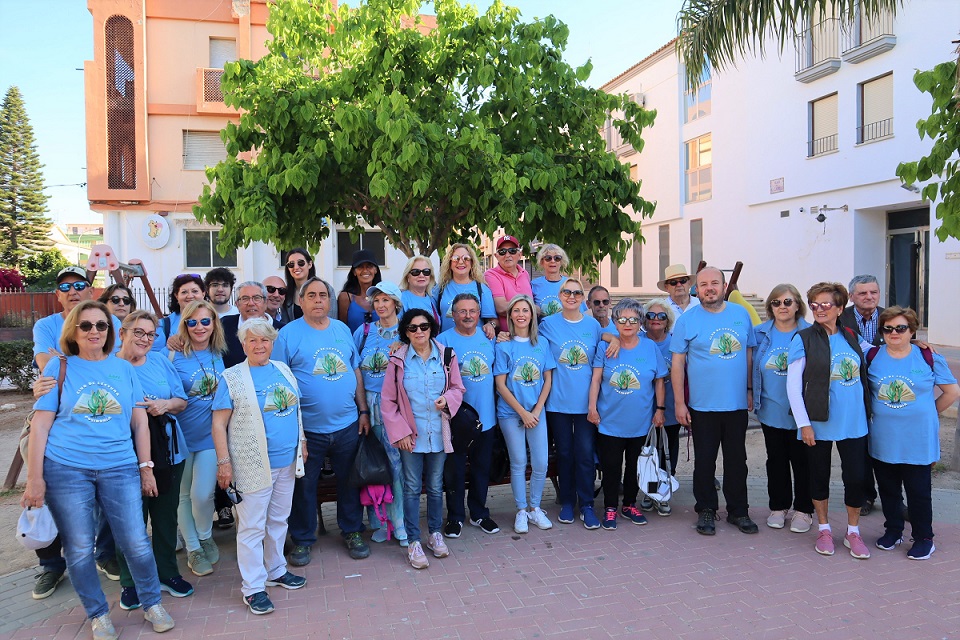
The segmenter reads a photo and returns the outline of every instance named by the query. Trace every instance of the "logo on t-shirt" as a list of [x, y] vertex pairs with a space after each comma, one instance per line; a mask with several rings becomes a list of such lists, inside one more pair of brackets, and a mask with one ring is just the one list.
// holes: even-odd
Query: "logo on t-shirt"
[[777, 348], [771, 351], [770, 356], [763, 367], [768, 370], [772, 370], [776, 375], [783, 376], [787, 376], [788, 360], [788, 349], [784, 348]]
[[284, 385], [277, 383], [268, 386], [265, 392], [265, 397], [263, 405], [263, 413], [274, 412], [277, 417], [284, 417], [290, 415], [296, 407], [298, 399], [295, 393]]
[[334, 349], [320, 349], [315, 354], [315, 365], [312, 371], [313, 375], [318, 375], [329, 381], [335, 381], [341, 379], [348, 369], [342, 357], [342, 353]]
[[518, 360], [513, 372], [512, 379], [516, 381], [522, 386], [530, 387], [538, 384], [541, 378], [541, 372], [537, 364], [534, 360], [527, 358], [522, 358]]
[[859, 364], [856, 359], [846, 354], [840, 354], [834, 357], [834, 359], [831, 369], [830, 381], [835, 381], [844, 386], [851, 386], [859, 381]]
[[188, 396], [196, 397], [207, 400], [211, 399], [215, 393], [218, 385], [216, 376], [209, 373], [203, 372], [200, 376], [195, 378], [188, 393]]
[[738, 352], [742, 351], [742, 346], [734, 331], [726, 329], [718, 329], [712, 336], [710, 351], [710, 355], [717, 355], [722, 359], [731, 359], [736, 357]]
[[361, 361], [361, 370], [366, 372], [373, 378], [379, 378], [384, 376], [389, 362], [388, 357], [385, 353], [379, 350], [375, 350]]
[[82, 392], [84, 388], [92, 385], [85, 385], [78, 390], [80, 396], [71, 413], [84, 415], [91, 422], [100, 423], [109, 421], [111, 415], [118, 415], [122, 413], [122, 408], [116, 397], [116, 389], [101, 386], [86, 393]]
[[609, 384], [614, 389], [615, 393], [622, 395], [630, 395], [636, 390], [640, 389], [641, 385], [636, 373], [633, 369], [625, 365], [617, 365], [611, 372]]
[[544, 299], [541, 309], [544, 316], [549, 316], [558, 313], [562, 311], [562, 307], [558, 299], [552, 296]]
[[571, 370], [578, 370], [589, 363], [586, 349], [583, 344], [575, 341], [571, 341], [564, 344], [559, 357], [559, 363], [565, 365]]
[[888, 407], [894, 409], [900, 409], [905, 407], [911, 402], [916, 401], [916, 395], [911, 387], [912, 381], [892, 376], [887, 376], [880, 379], [880, 385], [877, 394], [878, 400]]
[[479, 353], [469, 351], [464, 354], [460, 371], [462, 377], [474, 383], [482, 381], [491, 371], [486, 361]]

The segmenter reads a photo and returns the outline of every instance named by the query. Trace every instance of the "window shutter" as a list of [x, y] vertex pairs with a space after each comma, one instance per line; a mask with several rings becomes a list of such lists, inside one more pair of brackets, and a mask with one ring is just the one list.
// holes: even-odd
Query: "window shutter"
[[203, 170], [207, 167], [212, 167], [227, 157], [225, 145], [220, 138], [220, 132], [204, 131], [193, 131], [183, 130], [183, 170]]
[[893, 118], [893, 74], [889, 74], [863, 84], [863, 126], [881, 122]]
[[818, 140], [839, 134], [838, 133], [838, 95], [834, 94], [813, 102], [813, 139]]
[[210, 68], [223, 69], [225, 63], [236, 61], [237, 57], [236, 52], [236, 41], [231, 39], [225, 39], [211, 38], [209, 42], [210, 44]]

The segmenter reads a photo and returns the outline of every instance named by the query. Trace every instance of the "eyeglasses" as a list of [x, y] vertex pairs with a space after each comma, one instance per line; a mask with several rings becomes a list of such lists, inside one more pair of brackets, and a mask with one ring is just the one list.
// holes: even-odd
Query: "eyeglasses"
[[457, 310], [452, 313], [461, 316], [474, 316], [479, 314], [479, 309], [460, 309], [462, 310]]
[[616, 323], [623, 325], [629, 324], [632, 325], [636, 325], [640, 323], [640, 319], [636, 317], [621, 317], [616, 319]]
[[792, 298], [786, 298], [782, 300], [772, 300], [771, 303], [772, 307], [779, 308], [782, 304], [785, 308], [789, 308], [793, 305], [794, 301]]
[[497, 250], [497, 254], [502, 257], [508, 254], [513, 255], [520, 253], [520, 249], [515, 247], [511, 247], [513, 248], [499, 249]]
[[425, 276], [429, 276], [432, 274], [432, 270], [429, 267], [424, 269], [412, 269], [409, 271], [409, 275], [416, 276], [420, 276], [421, 274]]
[[121, 304], [129, 306], [133, 302], [132, 298], [125, 296], [122, 297], [118, 296], [111, 296], [109, 299], [110, 302], [115, 305]]
[[190, 328], [196, 327], [198, 323], [205, 327], [210, 326], [212, 322], [211, 318], [206, 317], [199, 320], [192, 318], [186, 320], [186, 325]]
[[95, 324], [89, 321], [82, 321], [75, 326], [82, 332], [87, 333], [95, 328], [99, 332], [104, 332], [108, 330], [110, 326], [106, 321], [101, 320], [95, 323]]
[[408, 325], [406, 329], [407, 333], [413, 334], [419, 332], [417, 331], [428, 333], [431, 331], [431, 323], [427, 322], [416, 324], [412, 324]]
[[267, 285], [265, 287], [269, 294], [279, 293], [280, 295], [285, 296], [287, 292], [287, 287], [278, 287]]
[[304, 267], [307, 263], [307, 261], [303, 259], [295, 260], [297, 261], [292, 260], [286, 263], [286, 268], [291, 269], [295, 267]]
[[665, 312], [655, 312], [649, 311], [645, 313], [645, 318], [648, 320], [653, 320], [666, 321], [668, 318], [668, 314]]
[[157, 336], [157, 332], [148, 332], [138, 328], [132, 330], [132, 332], [136, 338], [141, 339], [146, 338], [150, 341], [153, 341]]
[[563, 258], [558, 255], [547, 255], [542, 258], [542, 262], [558, 262], [556, 263], [562, 262]]
[[680, 278], [667, 280], [664, 283], [670, 286], [684, 285], [688, 283], [690, 279], [689, 277], [684, 277]]
[[824, 303], [811, 302], [809, 305], [810, 309], [815, 312], [821, 309], [827, 311], [831, 309], [835, 306], [833, 302], [822, 302]]
[[881, 328], [883, 333], [888, 334], [895, 332], [898, 334], [903, 334], [910, 330], [908, 325], [901, 324], [894, 326], [885, 325]]
[[208, 288], [231, 288], [231, 285], [226, 282], [218, 281], [212, 281], [208, 285], [207, 284]]
[[562, 289], [559, 294], [569, 297], [583, 297], [583, 291], [579, 289], [577, 290], [566, 289]]
[[451, 261], [459, 263], [463, 263], [472, 262], [473, 258], [467, 255], [455, 255], [457, 256], [452, 256]]
[[260, 295], [255, 295], [251, 296], [242, 296], [237, 299], [237, 302], [245, 304], [251, 302], [260, 303], [265, 300], [264, 296]]
[[592, 302], [593, 306], [597, 307], [602, 306], [609, 306], [612, 300], [608, 299], [594, 299]]
[[61, 292], [65, 293], [69, 292], [71, 288], [79, 292], [83, 291], [90, 286], [88, 282], [82, 281], [77, 281], [72, 283], [62, 283], [57, 285], [57, 289]]

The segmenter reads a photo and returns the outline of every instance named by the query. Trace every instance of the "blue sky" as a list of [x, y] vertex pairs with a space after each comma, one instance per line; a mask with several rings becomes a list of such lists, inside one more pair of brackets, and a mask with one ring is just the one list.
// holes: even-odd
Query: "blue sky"
[[[89, 211], [85, 189], [77, 185], [86, 181], [83, 72], [83, 62], [93, 57], [92, 20], [84, 0], [0, 0], [0, 92], [5, 93], [10, 85], [17, 85], [24, 97], [28, 115], [33, 126], [49, 196], [49, 216], [57, 223], [99, 222], [99, 215]], [[673, 38], [676, 30], [675, 19], [683, 0], [595, 0], [591, 2], [564, 0], [507, 0], [529, 19], [554, 14], [571, 28], [566, 58], [571, 65], [579, 66], [589, 58], [593, 59], [594, 69], [588, 84], [599, 87]], [[482, 10], [491, 4], [490, 0], [475, 2]]]

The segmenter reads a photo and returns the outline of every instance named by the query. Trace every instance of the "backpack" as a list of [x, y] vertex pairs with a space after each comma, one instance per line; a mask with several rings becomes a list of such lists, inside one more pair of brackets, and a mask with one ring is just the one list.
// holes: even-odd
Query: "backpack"
[[[934, 363], [933, 352], [928, 348], [920, 347], [922, 357], [931, 369], [933, 372], [934, 368]], [[880, 350], [880, 346], [873, 346], [865, 355], [866, 362], [868, 366], [874, 359]]]
[[394, 498], [390, 485], [366, 485], [360, 488], [360, 503], [364, 506], [372, 506], [379, 521], [382, 527], [386, 527], [388, 542], [391, 538], [393, 530], [393, 523], [390, 522], [386, 514], [385, 504], [389, 504], [393, 502]]

